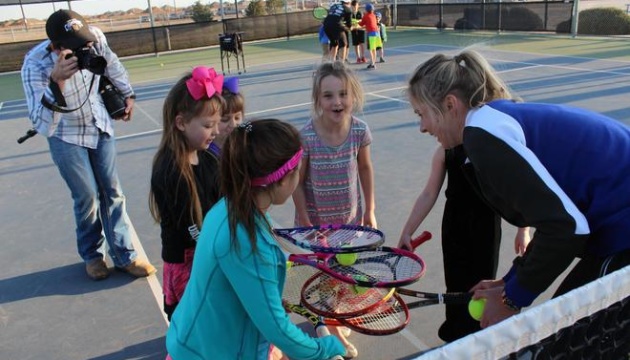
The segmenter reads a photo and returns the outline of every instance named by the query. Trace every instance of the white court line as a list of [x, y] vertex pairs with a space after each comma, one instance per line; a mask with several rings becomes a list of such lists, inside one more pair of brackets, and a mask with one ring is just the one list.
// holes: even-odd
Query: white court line
[[387, 100], [399, 102], [407, 104], [409, 104], [409, 102], [408, 101], [390, 97], [382, 95], [380, 95], [376, 93], [369, 93], [367, 94], [375, 97], [382, 98]]
[[404, 337], [413, 345], [419, 350], [427, 350], [432, 348], [425, 343], [406, 329], [404, 329], [399, 333]]
[[280, 107], [267, 109], [254, 112], [249, 112], [248, 115], [254, 115], [269, 112], [280, 110], [290, 109], [291, 108], [300, 107], [313, 104], [311, 103], [313, 102], [305, 102], [307, 103], [303, 103], [291, 105]]
[[4, 102], [0, 102], [0, 109], [1, 111], [4, 103]]
[[518, 71], [527, 70], [540, 67], [543, 67], [543, 65], [531, 65], [533, 66], [528, 66], [521, 68], [516, 68], [507, 70], [497, 71], [497, 73], [502, 74], [508, 73], [509, 72]]
[[146, 116], [154, 123], [158, 126], [160, 127], [163, 125], [160, 123], [138, 105], [137, 103], [138, 102], [134, 103], [134, 107]]
[[118, 140], [122, 140], [137, 137], [145, 135], [155, 134], [163, 131], [162, 130], [161, 126], [160, 128], [152, 130], [136, 133], [134, 133], [122, 136], [116, 136], [117, 141]]
[[[160, 284], [156, 275], [155, 274], [146, 278], [151, 290], [154, 297], [157, 303], [159, 309], [168, 327], [169, 323], [167, 316], [163, 310], [163, 293], [162, 288]], [[138, 237], [134, 227], [130, 222], [129, 229], [132, 241], [133, 246], [137, 254], [138, 259], [144, 260], [150, 262]]]

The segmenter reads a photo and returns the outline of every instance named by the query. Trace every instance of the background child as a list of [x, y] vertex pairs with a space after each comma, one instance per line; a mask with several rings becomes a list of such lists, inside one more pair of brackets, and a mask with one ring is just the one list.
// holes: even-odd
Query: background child
[[302, 149], [298, 131], [291, 125], [277, 120], [269, 119], [243, 124], [230, 134], [223, 148], [221, 164], [221, 188], [224, 195], [206, 216], [197, 246], [196, 257], [187, 289], [168, 329], [166, 343], [169, 354], [175, 359], [267, 359], [271, 343], [280, 349], [291, 359], [326, 359], [346, 353], [339, 340], [333, 336], [313, 339], [291, 322], [283, 307], [281, 298], [286, 270], [286, 259], [273, 234], [267, 211], [271, 206], [283, 204], [289, 198], [299, 182], [299, 165], [301, 161]]
[[[446, 199], [442, 221], [442, 246], [444, 265], [444, 273], [447, 292], [466, 292], [483, 279], [494, 278], [497, 272], [501, 234], [500, 217], [478, 196], [466, 178], [462, 169], [466, 156], [462, 145], [446, 150], [440, 146], [435, 151], [432, 161], [431, 172], [424, 189], [417, 199], [401, 234], [399, 246], [408, 248], [412, 236], [434, 206], [446, 176], [448, 175], [447, 187], [445, 191]], [[446, 320], [438, 330], [438, 334], [441, 339], [448, 342], [458, 339], [481, 329], [479, 322], [471, 318], [466, 305], [446, 305]], [[515, 250], [519, 253], [523, 253], [529, 240], [529, 233], [527, 229], [519, 229], [515, 241]]]
[[385, 62], [384, 55], [384, 44], [387, 40], [387, 38], [386, 25], [380, 21], [382, 21], [382, 15], [380, 12], [376, 12], [375, 14], [377, 21], [377, 26], [378, 26], [381, 39], [381, 46], [377, 47], [376, 46], [377, 56], [379, 56], [379, 63], [383, 63]]
[[240, 92], [239, 87], [238, 78], [234, 77], [224, 78], [223, 89], [221, 95], [225, 101], [225, 105], [219, 126], [219, 132], [214, 140], [210, 145], [208, 149], [211, 152], [218, 158], [220, 158], [221, 149], [225, 141], [234, 128], [235, 128], [242, 123], [244, 116], [244, 109], [245, 101], [244, 97]]
[[373, 11], [373, 5], [368, 3], [365, 6], [366, 13], [364, 15], [361, 21], [359, 21], [359, 26], [365, 27], [367, 35], [368, 41], [368, 49], [370, 50], [371, 62], [367, 68], [370, 69], [375, 69], [376, 55], [376, 47], [382, 47], [381, 37], [380, 36], [376, 18]]
[[347, 60], [349, 33], [349, 29], [351, 25], [351, 16], [352, 12], [350, 8], [350, 0], [341, 0], [341, 2], [332, 4], [328, 10], [328, 14], [323, 21], [323, 25], [324, 31], [329, 40], [329, 55], [331, 60], [334, 61], [338, 58], [342, 61]]
[[322, 60], [326, 60], [329, 59], [330, 46], [330, 42], [328, 37], [325, 32], [323, 22], [319, 29], [318, 34], [318, 39], [320, 44], [322, 48]]
[[359, 1], [353, 0], [351, 2], [352, 13], [351, 22], [351, 33], [352, 45], [354, 46], [356, 58], [356, 63], [366, 63], [365, 54], [365, 50], [364, 46], [365, 42], [365, 31], [357, 26], [359, 22], [362, 18], [362, 14], [359, 8]]
[[[162, 243], [164, 310], [169, 319], [181, 298], [189, 278], [197, 239], [202, 224], [203, 216], [218, 199], [219, 190], [217, 181], [218, 163], [215, 157], [206, 150], [217, 134], [224, 103], [220, 95], [224, 76], [215, 74], [214, 69], [200, 66], [182, 78], [172, 87], [163, 105], [163, 133], [160, 145], [153, 161], [150, 195], [150, 211], [155, 220], [160, 223]], [[205, 85], [207, 79], [211, 84]]]

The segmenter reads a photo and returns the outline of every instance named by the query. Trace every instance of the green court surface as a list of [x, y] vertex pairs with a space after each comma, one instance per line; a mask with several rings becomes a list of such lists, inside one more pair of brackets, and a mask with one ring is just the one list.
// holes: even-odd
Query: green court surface
[[[389, 39], [384, 48], [411, 46], [421, 44], [447, 46], [462, 48], [469, 47], [476, 48], [483, 47], [497, 50], [514, 51], [537, 54], [570, 56], [611, 60], [630, 61], [630, 39], [624, 38], [584, 37], [573, 38], [569, 36], [560, 36], [544, 34], [481, 32], [463, 32], [452, 30], [439, 31], [432, 29], [401, 28], [388, 30]], [[220, 67], [221, 59], [218, 47], [211, 47], [168, 53], [163, 53], [122, 59], [130, 74], [132, 82], [148, 82], [171, 77], [175, 78], [199, 63]], [[244, 44], [244, 49], [246, 68], [262, 64], [280, 62], [305, 60], [321, 54], [321, 50], [315, 35], [254, 42]], [[19, 74], [15, 73], [0, 74], [0, 102], [24, 98]], [[232, 58], [231, 69], [234, 74], [236, 66]]]

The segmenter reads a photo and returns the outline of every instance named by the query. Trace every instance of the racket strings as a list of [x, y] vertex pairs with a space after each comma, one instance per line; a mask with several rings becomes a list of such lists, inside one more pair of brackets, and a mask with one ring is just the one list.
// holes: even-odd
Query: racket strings
[[301, 301], [313, 312], [329, 318], [344, 318], [353, 317], [364, 313], [377, 304], [384, 301], [393, 294], [393, 289], [371, 288], [362, 289], [358, 290], [355, 286], [340, 281], [325, 274], [321, 273], [318, 276], [307, 281], [302, 290]]
[[348, 319], [339, 319], [340, 323], [361, 333], [372, 335], [389, 335], [401, 331], [408, 324], [410, 319], [408, 310], [403, 300], [397, 295], [395, 295], [387, 301], [380, 304], [369, 312], [360, 316]]
[[416, 258], [401, 254], [384, 251], [366, 251], [357, 253], [358, 257], [354, 264], [347, 266], [342, 265], [337, 262], [335, 258], [331, 258], [329, 265], [332, 270], [343, 275], [354, 279], [360, 282], [366, 282], [372, 284], [380, 282], [403, 282], [410, 283], [420, 278], [424, 271], [424, 264]]
[[282, 300], [288, 303], [297, 305], [300, 304], [301, 294], [301, 290], [307, 280], [317, 274], [318, 270], [309, 266], [297, 263], [293, 263], [287, 270], [282, 296]]
[[376, 248], [384, 242], [384, 237], [383, 233], [375, 229], [360, 226], [346, 225], [327, 225], [323, 226], [303, 228], [285, 229], [275, 229], [276, 233], [300, 247], [320, 252], [331, 253], [348, 253]]
[[323, 247], [340, 248], [351, 246], [367, 246], [378, 243], [382, 237], [377, 234], [372, 232], [351, 230], [345, 230], [326, 229], [315, 232], [317, 233], [310, 236], [318, 245]]

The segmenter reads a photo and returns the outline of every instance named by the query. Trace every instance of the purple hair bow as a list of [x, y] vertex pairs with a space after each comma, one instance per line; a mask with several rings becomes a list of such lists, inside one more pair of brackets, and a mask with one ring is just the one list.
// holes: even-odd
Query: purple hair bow
[[195, 100], [199, 100], [205, 96], [211, 98], [216, 93], [221, 93], [223, 86], [223, 82], [224, 78], [223, 75], [218, 75], [214, 69], [210, 67], [198, 66], [193, 69], [192, 74], [192, 78], [186, 81], [187, 88], [190, 94]]
[[224, 88], [228, 90], [229, 92], [233, 94], [237, 94], [239, 93], [239, 89], [238, 78], [236, 77], [225, 77], [223, 83]]

